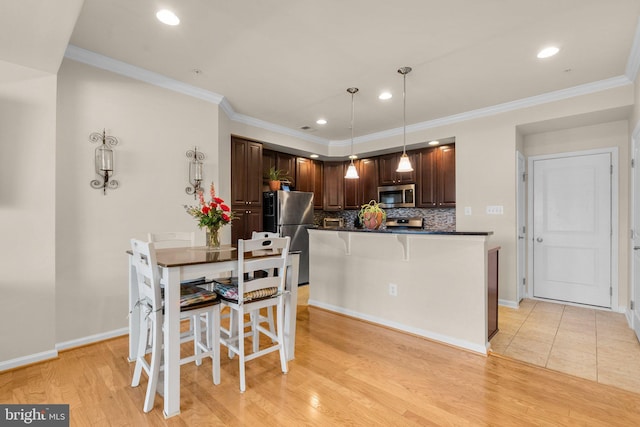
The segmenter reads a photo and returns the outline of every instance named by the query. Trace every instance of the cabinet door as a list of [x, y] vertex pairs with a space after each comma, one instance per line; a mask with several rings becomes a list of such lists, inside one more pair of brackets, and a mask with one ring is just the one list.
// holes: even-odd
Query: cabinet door
[[428, 148], [421, 151], [418, 157], [418, 166], [417, 164], [418, 178], [416, 187], [417, 197], [417, 207], [437, 207], [437, 172], [436, 174], [437, 164], [438, 150], [433, 148]]
[[262, 206], [262, 189], [263, 177], [262, 154], [262, 145], [263, 144], [251, 141], [247, 141], [247, 153], [245, 173], [246, 175], [246, 188], [245, 201], [247, 201], [249, 205], [256, 206]]
[[323, 189], [324, 197], [324, 210], [329, 211], [338, 211], [343, 209], [344, 197], [344, 170], [342, 162], [324, 162], [324, 185]]
[[438, 172], [438, 207], [456, 207], [456, 193], [455, 170], [455, 146], [451, 145], [439, 147]]
[[247, 141], [233, 137], [232, 136], [231, 145], [231, 205], [244, 205], [245, 203], [246, 188], [247, 184], [246, 172]]
[[371, 200], [376, 200], [377, 202], [378, 196], [377, 190], [378, 184], [378, 174], [377, 161], [374, 159], [362, 159], [359, 163], [359, 186], [360, 188], [357, 208], [359, 209], [361, 205], [367, 203]]
[[396, 184], [396, 171], [398, 163], [398, 158], [396, 154], [388, 154], [378, 157], [379, 181], [380, 185], [392, 185]]
[[231, 228], [232, 240], [232, 244], [237, 244], [238, 239], [251, 239], [253, 231], [261, 231], [263, 227], [262, 224], [262, 209], [258, 208], [248, 208], [243, 205], [232, 207], [235, 218], [232, 222]]
[[323, 209], [324, 205], [323, 193], [324, 185], [324, 181], [323, 162], [313, 160], [313, 178], [314, 186], [313, 184], [314, 192], [314, 209]]
[[295, 179], [296, 175], [296, 157], [292, 155], [278, 152], [276, 155], [276, 164], [277, 168], [283, 171], [288, 176], [291, 181], [291, 185], [296, 185]]
[[264, 184], [268, 183], [268, 173], [271, 168], [276, 168], [276, 152], [271, 150], [263, 149], [263, 182]]
[[313, 160], [299, 157], [296, 160], [296, 177], [295, 175], [296, 189], [298, 191], [302, 191], [309, 192], [314, 191]]
[[[357, 170], [360, 177], [356, 179], [349, 179], [343, 178], [344, 188], [344, 209], [358, 209], [360, 206], [360, 183], [362, 178], [359, 171], [360, 167], [360, 160], [354, 160], [354, 164]], [[343, 165], [344, 170], [349, 167], [351, 161], [347, 161]]]

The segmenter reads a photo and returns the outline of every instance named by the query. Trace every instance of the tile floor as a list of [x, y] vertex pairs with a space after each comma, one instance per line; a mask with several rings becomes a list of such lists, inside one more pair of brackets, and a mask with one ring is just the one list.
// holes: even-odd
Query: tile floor
[[499, 306], [499, 331], [491, 340], [492, 352], [557, 371], [615, 386], [627, 390], [640, 393], [640, 345], [633, 330], [628, 327], [626, 319], [623, 314], [540, 301], [524, 299], [518, 309]]

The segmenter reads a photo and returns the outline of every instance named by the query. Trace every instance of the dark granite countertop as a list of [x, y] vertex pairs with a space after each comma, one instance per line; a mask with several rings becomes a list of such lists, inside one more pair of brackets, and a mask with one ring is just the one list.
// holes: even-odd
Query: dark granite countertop
[[494, 233], [491, 231], [478, 232], [468, 231], [446, 231], [442, 230], [414, 229], [391, 229], [383, 228], [376, 230], [370, 230], [363, 228], [361, 229], [344, 227], [342, 228], [334, 228], [314, 227], [313, 230], [326, 231], [356, 232], [369, 233], [398, 234], [430, 235], [456, 235], [479, 236], [488, 236]]

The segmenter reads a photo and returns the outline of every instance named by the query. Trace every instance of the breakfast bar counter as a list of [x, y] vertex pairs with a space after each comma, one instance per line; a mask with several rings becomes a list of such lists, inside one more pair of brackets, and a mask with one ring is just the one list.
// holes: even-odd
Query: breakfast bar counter
[[491, 232], [456, 232], [419, 230], [400, 230], [328, 229], [309, 229], [310, 253], [310, 272], [309, 305], [368, 321], [480, 353], [486, 354], [489, 347], [487, 328], [488, 316], [487, 302], [488, 282], [488, 263], [487, 256]]

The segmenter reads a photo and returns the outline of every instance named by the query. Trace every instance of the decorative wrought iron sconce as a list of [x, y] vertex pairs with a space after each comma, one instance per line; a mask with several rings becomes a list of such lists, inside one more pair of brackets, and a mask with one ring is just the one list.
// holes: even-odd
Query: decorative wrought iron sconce
[[192, 194], [196, 197], [198, 193], [202, 190], [201, 185], [203, 178], [203, 165], [202, 161], [205, 157], [204, 153], [198, 151], [198, 147], [194, 147], [194, 150], [188, 150], [186, 153], [186, 157], [190, 159], [189, 166], [189, 174], [188, 179], [191, 185], [185, 188], [186, 193], [191, 195]]
[[95, 150], [95, 173], [100, 176], [100, 179], [95, 179], [90, 182], [91, 187], [95, 189], [102, 189], [105, 196], [107, 187], [114, 189], [118, 188], [119, 184], [117, 180], [110, 179], [114, 169], [114, 162], [113, 151], [110, 147], [118, 144], [118, 140], [112, 136], [106, 136], [104, 128], [102, 134], [98, 132], [91, 133], [88, 140], [93, 143], [98, 142], [103, 142]]

